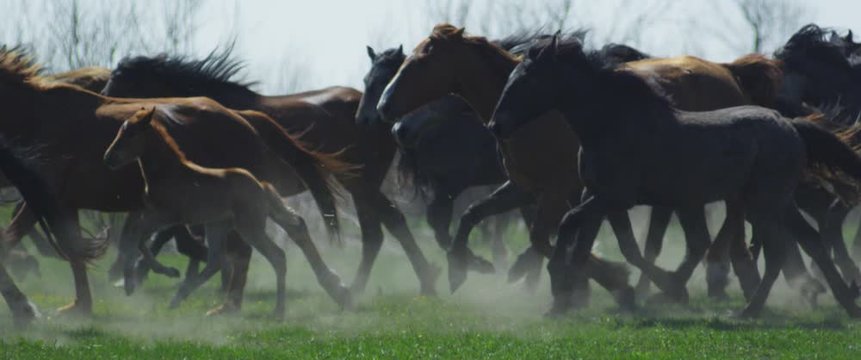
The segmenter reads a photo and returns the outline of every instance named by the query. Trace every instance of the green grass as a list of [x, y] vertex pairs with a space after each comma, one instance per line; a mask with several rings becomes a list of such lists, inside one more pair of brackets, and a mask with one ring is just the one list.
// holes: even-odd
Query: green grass
[[[822, 299], [823, 306], [813, 311], [801, 304], [781, 280], [761, 320], [739, 321], [727, 315], [743, 305], [735, 283], [730, 284], [734, 299], [722, 304], [705, 298], [702, 274], [698, 272], [690, 284], [693, 298], [690, 305], [645, 305], [635, 314], [618, 314], [610, 296], [594, 285], [591, 306], [561, 319], [542, 318], [550, 300], [546, 275], [537, 294], [529, 295], [520, 284], [508, 285], [502, 276], [472, 275], [457, 294], [449, 295], [444, 273], [438, 282], [439, 298], [418, 297], [416, 278], [396, 242], [387, 240], [366, 292], [355, 311], [341, 312], [316, 284], [308, 267], [293, 246], [288, 248], [288, 314], [282, 322], [270, 319], [274, 290], [271, 270], [255, 256], [244, 308], [240, 314], [206, 319], [204, 312], [218, 303], [217, 280], [196, 292], [177, 310], [166, 309], [177, 281], [153, 275], [139, 292], [128, 298], [107, 282], [105, 274], [110, 258], [95, 264], [91, 272], [96, 302], [93, 319], [58, 317], [54, 309], [71, 300], [73, 293], [70, 273], [62, 262], [42, 259], [43, 278], [21, 280], [22, 287], [45, 315], [28, 329], [14, 329], [7, 307], [0, 307], [0, 357], [13, 359], [190, 358], [397, 358], [521, 359], [572, 358], [758, 358], [762, 359], [861, 358], [861, 326], [847, 318], [826, 294]], [[347, 281], [352, 279], [360, 248], [351, 240], [344, 249], [323, 248], [326, 259]], [[441, 267], [445, 260], [423, 227], [416, 232], [428, 256]], [[621, 258], [611, 236], [605, 230], [596, 250], [611, 258]], [[661, 262], [674, 265], [680, 253], [678, 241], [670, 241]], [[509, 233], [514, 251], [523, 249], [523, 232]], [[163, 259], [180, 268], [185, 265], [181, 258], [171, 254]], [[668, 237], [679, 240], [679, 230], [673, 227]], [[488, 253], [476, 240], [479, 252]]]

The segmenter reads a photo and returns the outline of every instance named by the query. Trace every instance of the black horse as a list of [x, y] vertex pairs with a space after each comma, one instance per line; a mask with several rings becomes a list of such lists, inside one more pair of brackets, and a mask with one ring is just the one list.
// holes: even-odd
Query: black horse
[[[637, 204], [652, 204], [693, 209], [709, 202], [724, 200], [741, 205], [757, 239], [762, 242], [766, 263], [764, 277], [741, 315], [754, 316], [759, 314], [785, 259], [787, 239], [795, 239], [816, 262], [822, 271], [838, 301], [852, 317], [861, 317], [861, 309], [854, 303], [857, 292], [846, 285], [818, 238], [818, 234], [804, 219], [793, 201], [793, 193], [804, 172], [814, 164], [844, 171], [855, 179], [861, 179], [861, 158], [833, 134], [811, 122], [800, 119], [789, 120], [773, 110], [754, 106], [745, 106], [706, 112], [687, 112], [676, 110], [654, 85], [634, 73], [610, 65], [595, 53], [585, 53], [580, 43], [566, 42], [562, 48], [556, 37], [531, 48], [525, 61], [512, 72], [497, 106], [490, 127], [498, 137], [504, 138], [534, 117], [554, 108], [561, 110], [581, 139], [580, 174], [587, 187], [583, 202], [567, 214], [560, 227], [556, 250], [548, 265], [554, 299], [553, 313], [567, 311], [577, 290], [582, 289], [590, 272], [587, 260], [601, 221], [607, 216], [623, 249], [629, 249], [634, 240], [627, 209]], [[672, 289], [679, 286], [675, 276], [645, 261], [639, 252], [623, 251], [627, 261], [646, 272], [661, 289]]]
[[[438, 244], [441, 248], [448, 250], [452, 242], [450, 227], [453, 214], [453, 200], [469, 187], [504, 183], [510, 184], [499, 160], [496, 142], [491, 133], [481, 125], [480, 119], [468, 103], [459, 97], [452, 95], [438, 99], [403, 117], [392, 128], [401, 156], [398, 168], [403, 178], [409, 178], [422, 194], [432, 195], [427, 211], [427, 221], [431, 226]], [[356, 115], [356, 121], [360, 124], [385, 124], [375, 107], [384, 89], [397, 72], [405, 58], [402, 47], [388, 49], [378, 53], [369, 46], [367, 50], [372, 65], [364, 79], [365, 90]], [[462, 218], [460, 232], [467, 232], [488, 216], [508, 211], [508, 208], [484, 212], [479, 217], [474, 209], [481, 208], [486, 199], [482, 199], [471, 205]], [[497, 42], [504, 48], [511, 48], [531, 42], [541, 36], [533, 34], [520, 34], [508, 37]], [[525, 272], [527, 276], [527, 286], [534, 287], [540, 275], [541, 260], [533, 263]], [[519, 208], [528, 224], [533, 211], [534, 200], [523, 194]]]
[[[781, 60], [784, 76], [777, 107], [786, 116], [808, 115], [816, 111], [825, 111], [829, 120], [825, 125], [833, 131], [843, 131], [854, 126], [861, 112], [861, 66], [853, 65], [850, 60], [858, 51], [860, 45], [853, 42], [851, 32], [843, 37], [833, 30], [811, 24], [803, 27], [790, 38], [787, 43], [775, 52], [775, 58]], [[835, 259], [847, 279], [861, 282], [861, 274], [845, 247], [842, 226], [846, 217], [853, 207], [851, 203], [836, 199], [818, 186], [803, 185], [796, 193], [796, 199], [800, 207], [813, 217], [819, 225], [826, 247], [833, 248]], [[856, 256], [861, 256], [861, 230], [855, 235], [854, 248]], [[854, 135], [850, 140], [854, 144], [861, 144], [861, 139]]]

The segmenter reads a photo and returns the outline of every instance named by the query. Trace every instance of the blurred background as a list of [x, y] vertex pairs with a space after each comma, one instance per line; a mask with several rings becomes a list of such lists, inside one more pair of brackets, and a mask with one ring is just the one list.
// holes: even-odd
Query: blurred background
[[236, 41], [235, 54], [248, 62], [246, 79], [259, 81], [257, 90], [270, 94], [290, 92], [333, 85], [361, 86], [361, 79], [369, 64], [363, 47], [388, 48], [402, 44], [408, 50], [429, 33], [434, 24], [444, 22], [466, 27], [469, 33], [495, 38], [524, 30], [589, 29], [589, 44], [599, 47], [608, 42], [625, 43], [657, 56], [695, 55], [716, 61], [727, 61], [750, 52], [769, 53], [802, 25], [813, 22], [837, 29], [858, 28], [861, 23], [861, 1], [851, 0], [438, 0], [158, 0], [142, 1], [120, 0], [0, 0], [4, 18], [0, 21], [0, 43], [26, 45], [52, 72], [97, 65], [111, 67], [122, 57], [132, 54], [173, 54], [203, 56], [215, 48]]

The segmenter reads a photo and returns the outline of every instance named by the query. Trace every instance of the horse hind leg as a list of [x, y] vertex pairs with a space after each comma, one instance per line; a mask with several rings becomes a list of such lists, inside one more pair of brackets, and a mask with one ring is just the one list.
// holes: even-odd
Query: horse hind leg
[[762, 252], [765, 258], [765, 271], [762, 280], [745, 307], [740, 314], [741, 317], [754, 317], [758, 316], [764, 306], [771, 289], [780, 272], [786, 257], [785, 244], [781, 240], [782, 236], [782, 226], [779, 220], [759, 217], [754, 217], [752, 220], [753, 236], [761, 241], [762, 247]]
[[328, 267], [311, 239], [304, 219], [284, 206], [279, 204], [271, 209], [270, 215], [285, 231], [288, 235], [297, 245], [310, 264], [319, 283], [329, 295], [343, 308], [352, 308], [352, 303], [351, 292], [342, 282], [340, 277], [332, 270]]
[[371, 270], [382, 246], [383, 238], [382, 227], [378, 216], [372, 207], [365, 198], [354, 193], [353, 196], [361, 232], [362, 250], [361, 260], [354, 279], [351, 286], [351, 291], [354, 298], [363, 293], [368, 282]]
[[817, 237], [816, 231], [808, 224], [795, 206], [791, 205], [787, 210], [787, 221], [789, 232], [795, 239], [814, 260], [819, 267], [837, 301], [847, 312], [851, 317], [856, 318], [861, 317], [861, 309], [855, 304], [855, 300], [858, 295], [858, 290], [857, 286], [849, 287], [844, 281], [822, 243], [821, 239]]
[[452, 241], [450, 233], [450, 226], [452, 218], [453, 208], [453, 204], [452, 197], [444, 193], [437, 193], [427, 208], [427, 220], [433, 231], [438, 245], [444, 250], [448, 250], [451, 245]]
[[681, 287], [685, 287], [693, 272], [697, 266], [702, 260], [711, 243], [708, 231], [703, 206], [693, 208], [676, 210], [686, 238], [686, 254], [684, 258], [673, 275], [676, 279], [677, 286]]
[[244, 240], [246, 241], [262, 255], [272, 266], [276, 276], [276, 304], [272, 314], [278, 319], [283, 318], [286, 308], [286, 257], [284, 251], [267, 236], [265, 232], [265, 218], [255, 219], [246, 223], [239, 217], [237, 220], [237, 229]]
[[821, 229], [821, 235], [826, 244], [829, 244], [833, 251], [835, 261], [847, 282], [852, 282], [861, 283], [861, 272], [850, 255], [843, 238], [842, 227], [846, 217], [852, 209], [839, 200], [835, 200], [829, 208]]

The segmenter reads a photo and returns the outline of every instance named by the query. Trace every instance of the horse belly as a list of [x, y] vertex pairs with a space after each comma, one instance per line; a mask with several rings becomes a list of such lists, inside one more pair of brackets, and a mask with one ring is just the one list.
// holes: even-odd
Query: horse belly
[[561, 186], [574, 187], [580, 183], [577, 167], [577, 154], [579, 150], [579, 140], [563, 117], [554, 112], [550, 112], [524, 126], [503, 142], [503, 161], [510, 180], [523, 189], [533, 192], [548, 188]]

